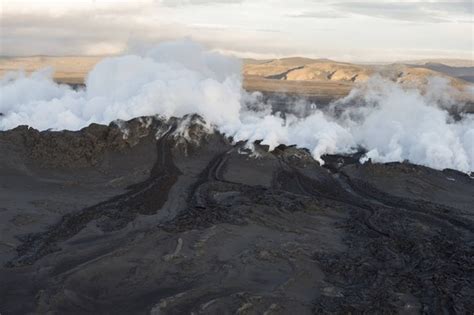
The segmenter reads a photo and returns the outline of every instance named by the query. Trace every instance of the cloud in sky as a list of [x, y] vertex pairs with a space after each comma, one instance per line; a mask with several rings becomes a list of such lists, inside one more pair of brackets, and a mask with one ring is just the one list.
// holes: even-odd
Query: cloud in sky
[[305, 11], [301, 12], [295, 13], [290, 13], [287, 15], [288, 17], [301, 18], [309, 18], [324, 19], [328, 19], [341, 18], [348, 17], [348, 15], [342, 12], [334, 11]]
[[0, 38], [0, 55], [15, 55], [114, 54], [144, 46], [149, 46], [161, 40], [188, 37], [201, 42], [212, 48], [248, 56], [275, 56], [298, 55], [335, 58], [340, 60], [381, 61], [409, 58], [446, 57], [471, 58], [472, 44], [472, 28], [473, 6], [471, 1], [330, 1], [295, 0], [290, 3], [285, 0], [72, 0], [16, 0], [3, 3]]
[[224, 4], [237, 3], [241, 3], [246, 0], [157, 0], [156, 2], [159, 4], [164, 5], [162, 6], [177, 7], [187, 5], [211, 5]]
[[437, 2], [417, 1], [407, 2], [395, 1], [385, 2], [381, 1], [377, 2], [368, 1], [358, 2], [343, 2], [335, 3], [334, 6], [342, 12], [346, 12], [385, 19], [392, 19], [404, 21], [431, 22], [437, 23], [440, 22], [457, 22], [458, 16], [472, 16], [473, 12], [473, 4], [472, 0], [466, 1], [454, 1], [447, 2]]

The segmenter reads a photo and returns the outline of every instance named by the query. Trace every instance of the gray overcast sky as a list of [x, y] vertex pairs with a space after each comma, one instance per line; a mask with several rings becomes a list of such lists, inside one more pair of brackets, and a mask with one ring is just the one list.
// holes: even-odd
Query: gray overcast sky
[[327, 0], [95, 0], [1, 0], [0, 55], [59, 55], [112, 54], [143, 49], [161, 40], [188, 37], [203, 43], [211, 48], [250, 57], [277, 57], [293, 55], [328, 58], [351, 61], [390, 61], [404, 59], [431, 58], [457, 58], [472, 59], [474, 46], [473, 14], [474, 0], [428, 1], [405, 0], [399, 1], [369, 0], [361, 1]]

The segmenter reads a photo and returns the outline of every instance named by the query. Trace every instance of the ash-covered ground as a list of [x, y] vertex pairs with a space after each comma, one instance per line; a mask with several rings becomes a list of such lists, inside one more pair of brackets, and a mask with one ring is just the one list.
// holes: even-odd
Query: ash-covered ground
[[282, 146], [269, 153], [266, 146], [256, 144], [253, 151], [247, 149], [245, 143], [234, 144], [219, 132], [209, 132], [198, 116], [186, 116], [180, 119], [141, 118], [109, 126], [93, 125], [79, 131], [41, 132], [25, 127], [0, 132], [0, 314], [357, 314], [361, 313], [388, 314], [465, 314], [474, 312], [474, 223], [474, 180], [464, 173], [451, 170], [439, 171], [407, 163], [360, 164], [358, 156], [323, 156], [323, 167], [306, 150]]

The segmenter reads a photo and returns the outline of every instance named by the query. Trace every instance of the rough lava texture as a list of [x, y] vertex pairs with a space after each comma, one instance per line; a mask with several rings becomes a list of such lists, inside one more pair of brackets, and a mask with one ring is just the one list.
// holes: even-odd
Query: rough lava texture
[[76, 132], [40, 132], [24, 126], [0, 133], [0, 313], [5, 314], [283, 314], [399, 313], [408, 314], [472, 313], [474, 309], [473, 275], [474, 213], [474, 181], [469, 175], [450, 170], [438, 171], [406, 163], [358, 164], [359, 156], [324, 156], [324, 168], [305, 150], [281, 145], [271, 152], [256, 142], [254, 152], [209, 129], [199, 116], [186, 116], [180, 119], [140, 118], [107, 126], [93, 125]]

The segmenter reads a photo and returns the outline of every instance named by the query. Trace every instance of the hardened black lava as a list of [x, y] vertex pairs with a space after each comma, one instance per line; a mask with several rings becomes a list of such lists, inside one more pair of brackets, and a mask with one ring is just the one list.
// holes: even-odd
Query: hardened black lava
[[7, 314], [330, 314], [394, 314], [466, 314], [474, 312], [474, 180], [465, 174], [451, 170], [439, 171], [407, 163], [359, 164], [359, 156], [325, 156], [323, 167], [305, 150], [281, 145], [271, 152], [257, 143], [253, 152], [242, 143], [235, 144], [217, 132], [209, 132], [198, 116], [188, 116], [181, 119], [140, 118], [107, 126], [93, 125], [77, 132], [40, 132], [24, 127], [0, 133], [0, 259], [0, 314]]

